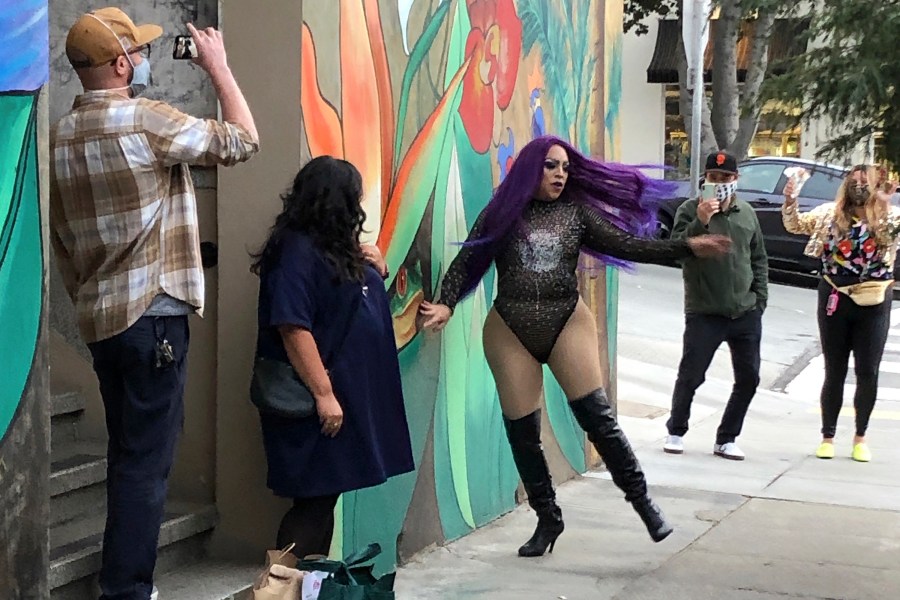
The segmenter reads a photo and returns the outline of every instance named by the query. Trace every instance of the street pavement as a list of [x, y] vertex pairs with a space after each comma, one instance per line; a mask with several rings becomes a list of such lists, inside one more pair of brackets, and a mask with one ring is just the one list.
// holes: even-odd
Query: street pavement
[[558, 493], [567, 527], [553, 554], [532, 560], [516, 557], [516, 548], [530, 536], [536, 520], [526, 505], [458, 541], [423, 553], [397, 573], [398, 600], [435, 599], [682, 600], [859, 600], [900, 598], [900, 414], [900, 325], [892, 331], [879, 402], [868, 433], [874, 461], [866, 465], [850, 461], [852, 430], [852, 385], [846, 392], [848, 410], [840, 418], [836, 459], [824, 462], [811, 455], [819, 439], [818, 391], [822, 371], [816, 343], [814, 291], [774, 285], [764, 323], [762, 387], [753, 403], [739, 443], [748, 455], [744, 462], [726, 461], [711, 454], [715, 431], [732, 383], [727, 350], [721, 352], [696, 398], [684, 456], [671, 456], [660, 451], [678, 362], [682, 323], [680, 273], [674, 269], [641, 267], [636, 275], [621, 277], [618, 368], [619, 416], [646, 471], [653, 495], [676, 526], [676, 532], [661, 544], [652, 544], [638, 518], [602, 469], [560, 486]]
[[[654, 365], [677, 367], [681, 354], [684, 325], [683, 308], [683, 289], [681, 271], [677, 268], [638, 265], [635, 274], [620, 274], [620, 287], [618, 331], [618, 355]], [[815, 310], [815, 290], [770, 284], [768, 306], [763, 318], [761, 386], [767, 389], [781, 386], [786, 372], [808, 353], [819, 347]], [[731, 379], [730, 355], [725, 345], [720, 349], [708, 373], [710, 379]]]

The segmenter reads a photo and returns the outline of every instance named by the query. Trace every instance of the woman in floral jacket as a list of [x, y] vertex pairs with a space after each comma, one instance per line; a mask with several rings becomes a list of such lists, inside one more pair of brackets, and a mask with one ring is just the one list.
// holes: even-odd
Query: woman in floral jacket
[[900, 234], [900, 209], [890, 206], [890, 197], [897, 189], [897, 183], [885, 183], [876, 168], [860, 165], [852, 168], [839, 190], [835, 202], [822, 205], [805, 214], [799, 211], [796, 197], [800, 187], [793, 178], [785, 187], [785, 202], [782, 209], [784, 226], [788, 232], [811, 236], [805, 254], [822, 260], [822, 278], [819, 283], [817, 312], [820, 336], [825, 362], [825, 377], [821, 393], [822, 441], [816, 452], [817, 458], [828, 459], [835, 457], [834, 442], [837, 420], [841, 407], [850, 354], [853, 353], [856, 378], [854, 401], [857, 422], [851, 458], [860, 462], [871, 461], [871, 453], [866, 443], [866, 429], [876, 400], [879, 369], [889, 330], [894, 266]]

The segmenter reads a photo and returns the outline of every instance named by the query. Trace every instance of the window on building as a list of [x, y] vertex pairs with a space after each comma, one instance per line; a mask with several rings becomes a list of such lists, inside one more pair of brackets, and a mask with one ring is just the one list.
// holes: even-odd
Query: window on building
[[673, 179], [684, 179], [690, 176], [690, 143], [679, 107], [679, 85], [665, 85], [665, 116], [664, 149], [664, 164], [672, 170], [666, 171], [666, 177]]
[[748, 151], [748, 157], [770, 156], [783, 157], [800, 157], [800, 128], [791, 125], [777, 109], [774, 105], [764, 107], [756, 133]]
[[[748, 151], [748, 157], [774, 156], [779, 157], [799, 157], [801, 148], [801, 129], [788, 122], [773, 105], [764, 108], [756, 134], [752, 141]], [[688, 178], [690, 171], [690, 141], [679, 107], [679, 86], [670, 84], [665, 86], [665, 118], [664, 157], [665, 165], [671, 169], [666, 174], [667, 178], [678, 179]], [[711, 98], [711, 86], [707, 85], [706, 95]]]

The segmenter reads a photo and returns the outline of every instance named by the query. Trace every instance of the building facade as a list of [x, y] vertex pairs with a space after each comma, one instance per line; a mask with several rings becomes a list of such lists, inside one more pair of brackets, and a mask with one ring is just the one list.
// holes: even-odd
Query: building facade
[[[505, 439], [495, 388], [483, 356], [480, 325], [493, 299], [493, 276], [459, 307], [451, 325], [439, 336], [417, 332], [414, 316], [422, 299], [431, 299], [460, 241], [523, 145], [541, 133], [560, 134], [591, 155], [617, 159], [623, 144], [621, 0], [343, 0], [336, 2], [269, 0], [266, 12], [249, 3], [162, 0], [154, 3], [128, 2], [120, 6], [138, 22], [160, 23], [166, 31], [151, 53], [154, 86], [146, 93], [198, 116], [217, 115], [214, 93], [199, 68], [172, 60], [170, 48], [187, 23], [223, 28], [231, 67], [246, 94], [260, 130], [262, 151], [251, 163], [227, 170], [197, 170], [194, 174], [206, 260], [206, 318], [193, 318], [185, 424], [170, 487], [170, 505], [163, 529], [159, 572], [185, 568], [202, 556], [260, 563], [288, 501], [274, 498], [265, 486], [265, 463], [256, 413], [247, 396], [255, 342], [257, 279], [249, 272], [250, 252], [260, 245], [280, 206], [280, 196], [305, 160], [320, 154], [340, 155], [356, 164], [364, 176], [368, 237], [385, 252], [393, 275], [388, 281], [417, 470], [385, 485], [344, 496], [338, 509], [335, 556], [376, 540], [385, 550], [378, 567], [386, 570], [424, 547], [455, 539], [511, 510], [517, 502], [517, 476]], [[80, 87], [63, 54], [66, 31], [80, 14], [97, 6], [87, 1], [32, 0], [6, 7], [3, 22], [37, 27], [22, 49], [35, 73], [13, 75], [1, 94], [4, 140], [19, 141], [3, 147], [0, 206], [6, 252], [0, 254], [0, 309], [17, 317], [0, 319], [2, 355], [15, 357], [13, 376], [0, 380], [0, 475], [3, 491], [1, 589], [14, 590], [10, 598], [89, 596], [99, 557], [105, 495], [104, 414], [88, 354], [75, 329], [73, 312], [46, 248], [46, 126], [68, 110]], [[566, 406], [560, 388], [547, 378], [545, 443], [556, 481], [570, 479], [596, 461]], [[616, 274], [585, 262], [581, 290], [598, 318], [601, 351], [615, 394]]]
[[[679, 109], [679, 86], [675, 55], [681, 33], [676, 20], [649, 18], [643, 22], [649, 28], [647, 33], [639, 35], [632, 31], [624, 35], [623, 66], [623, 105], [629, 108], [622, 114], [622, 129], [629, 133], [623, 137], [622, 157], [625, 162], [644, 164], [664, 165], [672, 169], [666, 176], [687, 179], [689, 172], [690, 142]], [[816, 153], [827, 140], [832, 127], [827, 121], [819, 120], [804, 126], [797, 126], [779, 115], [772, 105], [764, 108], [757, 132], [748, 151], [748, 157], [780, 156], [815, 160]], [[769, 64], [806, 50], [797, 46], [797, 32], [806, 26], [803, 19], [777, 19], [773, 28], [769, 51]], [[751, 24], [744, 23], [737, 51], [738, 81], [742, 82], [749, 57], [748, 44]], [[851, 164], [865, 161], [870, 149], [862, 145], [844, 162]], [[713, 58], [711, 40], [705, 53], [705, 70], [710, 71]], [[707, 94], [711, 94], [710, 76], [706, 75]], [[716, 24], [714, 19], [710, 25], [714, 29]]]

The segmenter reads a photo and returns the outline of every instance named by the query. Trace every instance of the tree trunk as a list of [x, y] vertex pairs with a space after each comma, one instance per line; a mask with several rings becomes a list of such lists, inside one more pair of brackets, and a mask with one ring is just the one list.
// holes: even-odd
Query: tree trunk
[[751, 39], [749, 62], [741, 98], [741, 114], [737, 136], [729, 147], [739, 160], [746, 158], [750, 145], [758, 127], [762, 107], [760, 101], [760, 91], [768, 66], [768, 57], [770, 41], [775, 20], [775, 12], [770, 10], [760, 10], [755, 22]]
[[711, 120], [719, 148], [730, 148], [738, 132], [740, 113], [740, 98], [737, 77], [737, 44], [740, 31], [742, 11], [739, 0], [722, 0], [719, 18], [712, 32], [713, 51], [712, 80], [713, 99]]
[[[679, 33], [676, 54], [679, 82], [679, 105], [680, 113], [683, 119], [688, 139], [692, 139], [693, 111], [693, 92], [688, 89], [688, 70], [686, 54], [683, 39]], [[704, 94], [702, 102], [701, 125], [701, 160], [710, 153], [718, 149], [710, 117], [710, 108], [708, 100]], [[678, 24], [679, 32], [682, 30], [683, 19], [679, 17]], [[703, 94], [705, 90], [698, 90], [695, 92]]]

